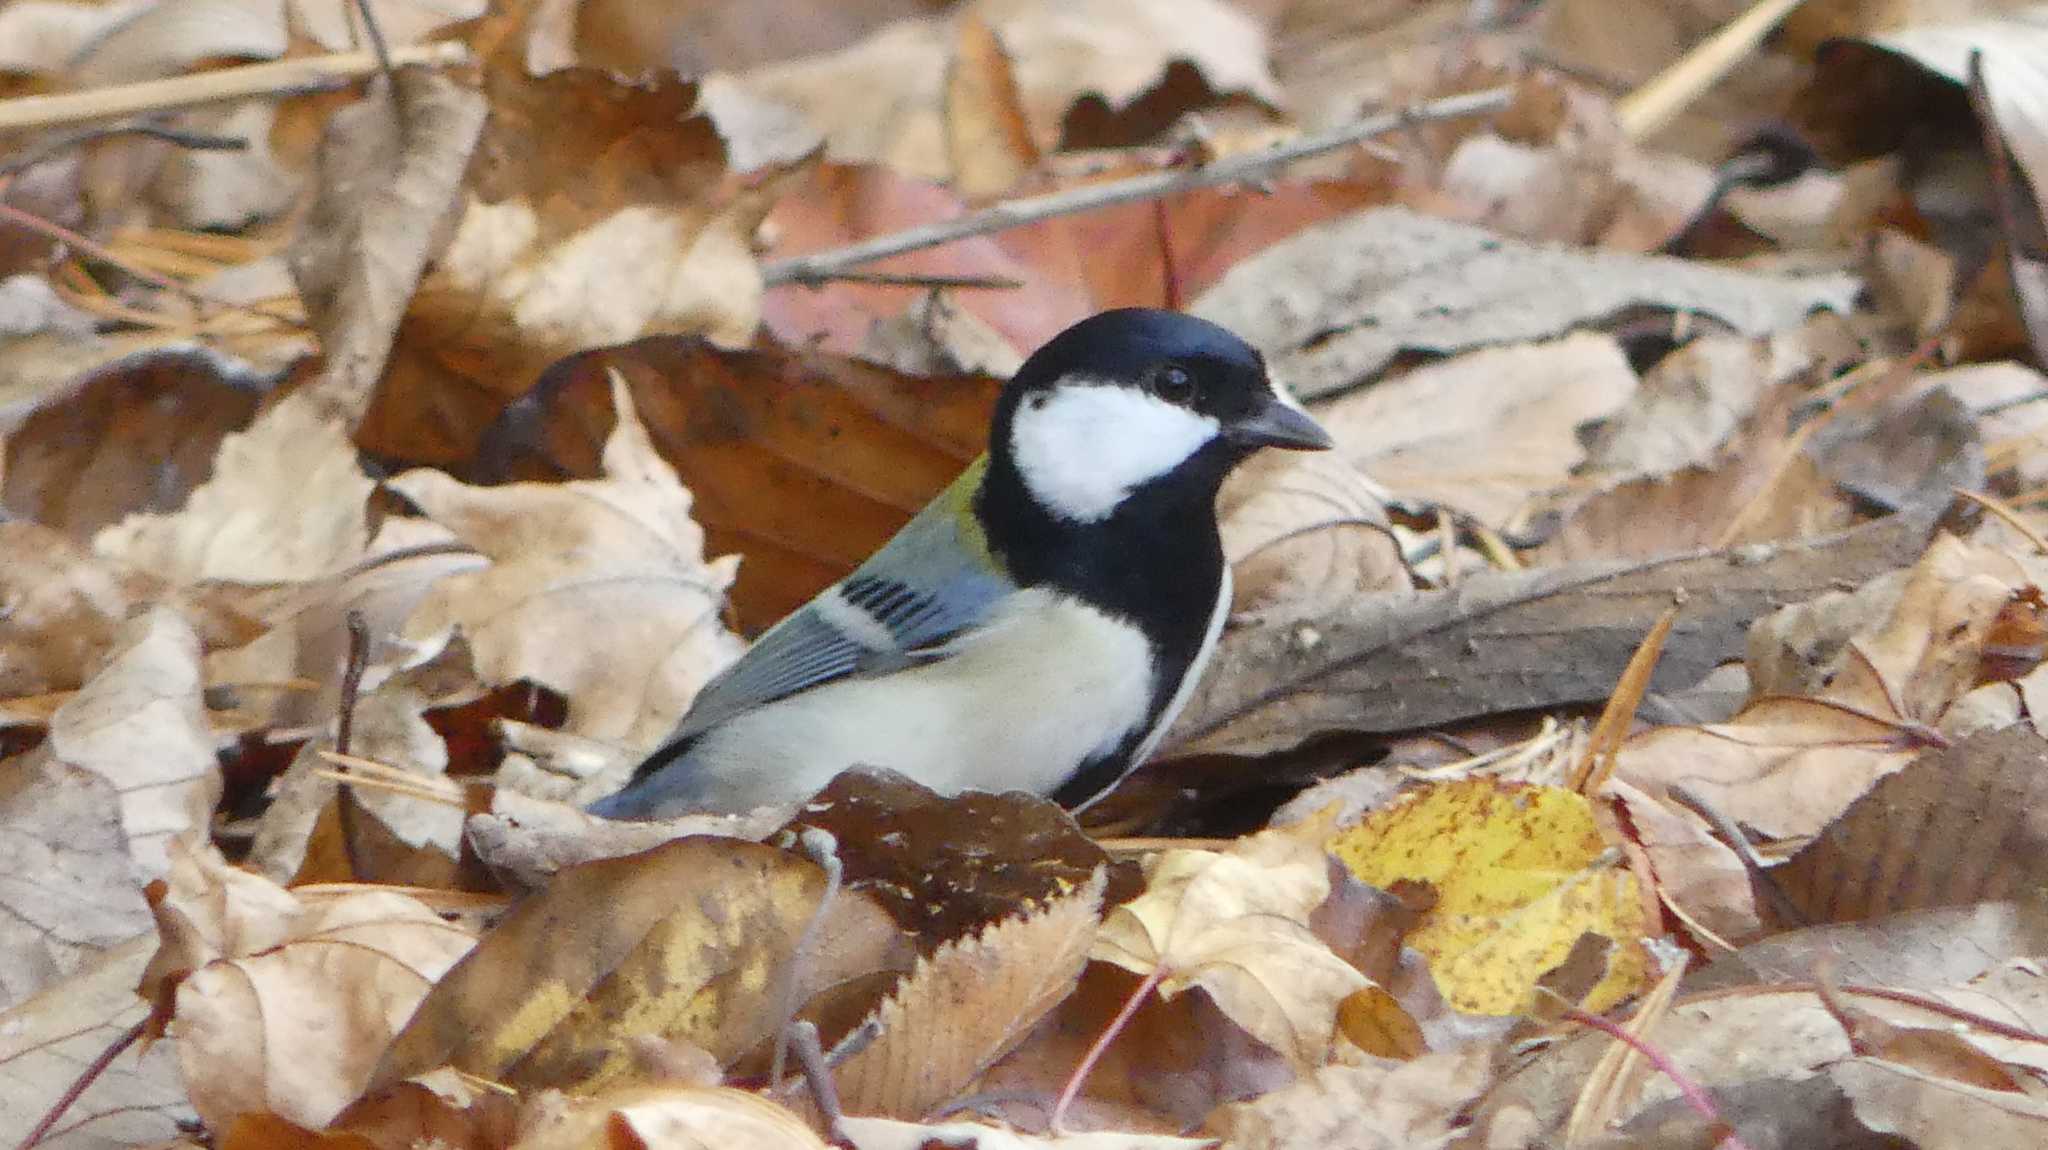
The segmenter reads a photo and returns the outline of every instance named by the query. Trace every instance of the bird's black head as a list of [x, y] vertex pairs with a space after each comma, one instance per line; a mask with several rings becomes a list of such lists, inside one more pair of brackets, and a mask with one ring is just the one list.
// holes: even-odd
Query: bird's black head
[[1191, 498], [1211, 499], [1228, 469], [1263, 446], [1316, 450], [1331, 447], [1329, 436], [1301, 408], [1272, 385], [1260, 353], [1224, 328], [1178, 312], [1133, 308], [1104, 312], [1069, 327], [1040, 348], [1022, 366], [997, 403], [990, 453], [1011, 465], [1037, 502], [1058, 518], [1083, 523], [1104, 520], [1136, 490], [1162, 482], [1187, 484]]

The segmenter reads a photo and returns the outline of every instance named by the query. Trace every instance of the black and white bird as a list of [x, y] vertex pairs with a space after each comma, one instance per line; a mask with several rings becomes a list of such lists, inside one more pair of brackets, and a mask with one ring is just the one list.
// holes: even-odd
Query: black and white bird
[[1326, 450], [1328, 434], [1268, 377], [1260, 353], [1220, 326], [1168, 310], [1122, 309], [1099, 314], [1062, 331], [1027, 360], [997, 399], [987, 453], [859, 568], [770, 629], [741, 659], [706, 687], [666, 742], [641, 764], [628, 786], [589, 809], [612, 818], [659, 818], [692, 811], [734, 811], [806, 798], [851, 765], [889, 767], [941, 792], [1026, 790], [1078, 807], [1106, 791], [1150, 754], [1191, 692], [1222, 630], [1232, 594], [1214, 507], [1219, 487], [1232, 468], [1263, 447]]

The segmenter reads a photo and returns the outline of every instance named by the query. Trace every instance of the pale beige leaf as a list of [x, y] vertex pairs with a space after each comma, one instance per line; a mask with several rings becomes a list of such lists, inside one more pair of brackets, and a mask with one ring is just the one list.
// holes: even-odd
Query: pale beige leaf
[[215, 109], [202, 109], [182, 115], [179, 126], [189, 131], [246, 140], [249, 146], [234, 151], [177, 149], [167, 155], [150, 189], [150, 197], [180, 226], [192, 230], [236, 230], [280, 214], [298, 197], [301, 177], [282, 165], [269, 143], [276, 120], [276, 104], [263, 100], [251, 100]]
[[[27, 1132], [77, 1079], [82, 1069], [146, 1014], [146, 1004], [134, 994], [137, 977], [153, 948], [154, 938], [144, 935], [106, 952], [89, 966], [0, 1015], [0, 1131]], [[159, 1042], [144, 1053], [126, 1052], [67, 1110], [56, 1133], [36, 1145], [43, 1150], [101, 1150], [172, 1140], [193, 1116], [178, 1074], [174, 1042]]]
[[2031, 1150], [2048, 1142], [2048, 1101], [2022, 1093], [1995, 1090], [1947, 1079], [1895, 1063], [1860, 1057], [1829, 1068], [1828, 1075], [1851, 1098], [1857, 1115], [1872, 1131], [1904, 1137], [1919, 1150]]
[[1098, 923], [1105, 876], [1100, 872], [1088, 885], [1045, 906], [1029, 909], [969, 937], [949, 942], [919, 962], [898, 989], [869, 1017], [879, 1028], [879, 1038], [835, 1069], [843, 1107], [859, 1114], [918, 1118], [963, 1092], [980, 1074], [1022, 1040], [1034, 1025], [1069, 992], [1082, 970]]
[[116, 640], [123, 644], [102, 670], [56, 712], [51, 723], [48, 750], [60, 761], [106, 779], [116, 794], [127, 850], [145, 881], [167, 868], [167, 840], [190, 831], [205, 832], [222, 789], [215, 744], [202, 704], [198, 638], [180, 615], [159, 606], [129, 622]]
[[1579, 332], [1553, 342], [1483, 350], [1431, 365], [1320, 407], [1317, 414], [1338, 441], [1340, 452], [1378, 483], [1400, 496], [1446, 504], [1501, 527], [1531, 496], [1562, 483], [1586, 457], [1578, 426], [1617, 413], [1634, 395], [1639, 381], [1618, 344], [1610, 336]]
[[1412, 589], [1412, 581], [1390, 524], [1381, 492], [1349, 461], [1334, 453], [1264, 453], [1240, 468], [1226, 482], [1216, 504], [1225, 551], [1233, 573], [1233, 614], [1241, 616], [1266, 610], [1308, 615], [1374, 592]]
[[0, 617], [0, 698], [75, 689], [100, 668], [126, 616], [142, 602], [161, 596], [163, 589], [149, 580], [95, 556], [63, 534], [27, 521], [0, 520], [0, 597], [9, 607]]
[[1227, 853], [1176, 848], [1148, 857], [1146, 893], [1110, 912], [1089, 955], [1140, 974], [1161, 973], [1160, 994], [1170, 997], [1196, 985], [1207, 991], [1224, 1013], [1253, 1036], [1305, 1066], [1318, 1063], [1330, 1046], [1338, 1003], [1369, 982], [1308, 929], [1307, 916], [1329, 896], [1328, 863], [1321, 847], [1297, 827], [1243, 838]]
[[55, 761], [46, 751], [7, 762], [0, 774], [0, 1000], [14, 1003], [80, 968], [97, 954], [148, 929], [148, 911], [142, 896], [142, 879], [129, 855], [113, 786], [99, 775]]
[[72, 79], [84, 87], [154, 79], [178, 73], [205, 59], [225, 57], [268, 59], [283, 55], [288, 45], [282, 0], [162, 0], [139, 8], [134, 18], [113, 25], [83, 48], [70, 69]]
[[[368, 7], [387, 43], [395, 44], [413, 43], [427, 38], [443, 28], [483, 16], [488, 7], [487, 0], [369, 0]], [[361, 46], [361, 18], [356, 9], [357, 0], [285, 0], [292, 31], [310, 39], [329, 51], [347, 51]]]
[[167, 514], [135, 514], [96, 534], [94, 550], [178, 583], [218, 580], [241, 582], [290, 581], [315, 578], [338, 571], [361, 557], [367, 541], [366, 502], [375, 484], [362, 473], [346, 428], [303, 395], [292, 395], [267, 410], [246, 430], [223, 440], [209, 481], [192, 492], [181, 510]]
[[1276, 374], [1313, 399], [1374, 377], [1403, 350], [1442, 353], [1557, 336], [1581, 324], [1605, 319], [1633, 306], [1706, 313], [1749, 335], [1795, 326], [1813, 309], [1851, 310], [1859, 284], [1846, 275], [1775, 276], [1672, 259], [1520, 243], [1490, 232], [1396, 208], [1380, 208], [1312, 227], [1238, 263], [1189, 309], [1240, 333], [1266, 353]]
[[102, 4], [53, 0], [21, 0], [0, 8], [0, 72], [47, 75], [62, 73], [73, 63], [80, 49], [141, 9], [150, 6], [151, 0], [123, 0]]
[[392, 487], [493, 561], [489, 569], [442, 578], [405, 625], [405, 637], [430, 652], [440, 649], [459, 628], [472, 644], [480, 672], [490, 684], [532, 679], [569, 697], [569, 732], [645, 745], [667, 732], [707, 680], [738, 656], [741, 644], [721, 623], [723, 596], [738, 565], [734, 556], [705, 561], [703, 530], [690, 518], [691, 494], [655, 451], [622, 380], [614, 376], [613, 396], [620, 419], [602, 454], [605, 478], [556, 485], [516, 484], [489, 488], [467, 487], [437, 472], [414, 470], [391, 480]]
[[364, 1088], [385, 1047], [435, 981], [471, 947], [475, 938], [414, 899], [388, 891], [363, 891], [304, 900], [203, 856], [173, 875], [176, 882], [158, 913], [165, 924], [193, 924], [190, 932], [172, 931], [182, 955], [199, 956], [211, 945], [223, 952], [176, 983], [172, 1028], [191, 1101], [211, 1130], [225, 1131], [239, 1114], [269, 1113], [312, 1129], [323, 1125]]
[[1221, 1136], [1228, 1150], [1399, 1150], [1442, 1143], [1455, 1135], [1466, 1107], [1488, 1087], [1493, 1076], [1486, 1047], [1474, 1045], [1458, 1051], [1431, 1054], [1409, 1062], [1326, 1066], [1305, 1080], [1251, 1101], [1223, 1106], [1210, 1119], [1206, 1127]]

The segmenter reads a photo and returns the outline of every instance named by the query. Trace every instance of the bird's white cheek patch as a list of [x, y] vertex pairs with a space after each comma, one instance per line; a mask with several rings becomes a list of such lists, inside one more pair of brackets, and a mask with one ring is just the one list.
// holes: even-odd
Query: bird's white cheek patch
[[1218, 435], [1219, 425], [1215, 419], [1178, 407], [1130, 387], [1105, 384], [1064, 383], [1018, 408], [1012, 426], [1011, 454], [1026, 485], [1043, 505], [1063, 518], [1092, 523], [1107, 518], [1134, 488], [1170, 472]]

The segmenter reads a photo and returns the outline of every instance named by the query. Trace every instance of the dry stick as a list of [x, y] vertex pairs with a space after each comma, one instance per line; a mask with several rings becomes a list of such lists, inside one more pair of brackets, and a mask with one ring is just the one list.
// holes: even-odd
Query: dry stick
[[1025, 286], [1025, 281], [1011, 276], [937, 273], [908, 273], [865, 271], [844, 271], [831, 277], [838, 282], [891, 287], [942, 288], [960, 290], [1015, 290]]
[[1674, 801], [1704, 818], [1726, 840], [1753, 881], [1762, 887], [1776, 911], [1786, 923], [1801, 927], [1812, 925], [1810, 918], [1801, 910], [1760, 855], [1744, 830], [1735, 820], [1704, 796], [1680, 781], [1669, 785], [1668, 791]]
[[0, 200], [0, 220], [77, 249], [88, 257], [107, 264], [151, 286], [183, 296], [204, 307], [217, 308], [224, 306], [187, 285], [122, 259], [97, 242], [66, 227]]
[[1680, 612], [1683, 595], [1679, 602], [1666, 609], [1653, 624], [1625, 667], [1589, 738], [1583, 760], [1576, 766], [1568, 785], [1579, 793], [1591, 796], [1606, 784], [1615, 773], [1619, 750], [1646, 693], [1669, 635]]
[[141, 135], [194, 151], [235, 151], [248, 149], [249, 141], [242, 137], [187, 131], [151, 122], [129, 122], [70, 132], [48, 140], [0, 164], [0, 176], [10, 176], [75, 148], [101, 140], [124, 135]]
[[2001, 519], [2023, 537], [2041, 554], [2048, 555], [2048, 539], [2021, 518], [2018, 511], [1995, 497], [1960, 487], [1951, 487], [1954, 494], [1976, 504]]
[[[0, 101], [0, 133], [99, 122], [148, 113], [173, 111], [255, 97], [271, 97], [344, 87], [380, 71], [380, 62], [373, 51], [356, 51], [275, 61], [132, 84], [112, 86], [71, 93], [19, 97]], [[401, 46], [390, 51], [390, 66], [461, 64], [471, 59], [467, 47], [459, 42]]]
[[1171, 241], [1167, 200], [1162, 198], [1153, 202], [1152, 207], [1153, 220], [1162, 273], [1162, 308], [1169, 310], [1180, 310], [1182, 303], [1182, 291], [1180, 275], [1175, 259]]
[[1754, 51], [1765, 37], [1804, 0], [1759, 0], [1754, 5], [1619, 102], [1616, 110], [1623, 132], [1630, 140], [1641, 140], [1660, 131]]
[[146, 1016], [137, 1022], [102, 1051], [78, 1076], [39, 1121], [17, 1145], [17, 1150], [29, 1150], [47, 1136], [61, 1118], [108, 1068], [118, 1056], [141, 1037], [149, 1020]]
[[[341, 687], [335, 741], [335, 752], [346, 757], [350, 754], [355, 710], [368, 657], [369, 637], [365, 616], [359, 608], [347, 611], [346, 623], [349, 640]], [[351, 878], [361, 878], [362, 872], [356, 849], [358, 825], [355, 815], [355, 796], [352, 782], [344, 780], [338, 783], [336, 798], [336, 817]]]
[[849, 246], [769, 262], [761, 268], [765, 285], [818, 284], [834, 279], [847, 270], [890, 257], [1051, 219], [1202, 188], [1259, 181], [1289, 163], [1347, 147], [1408, 125], [1467, 117], [1495, 111], [1507, 105], [1512, 89], [1502, 87], [1447, 98], [1368, 118], [1325, 132], [1310, 134], [1265, 150], [1225, 158], [1200, 167], [1170, 169], [1004, 202], [949, 220], [872, 238]]

